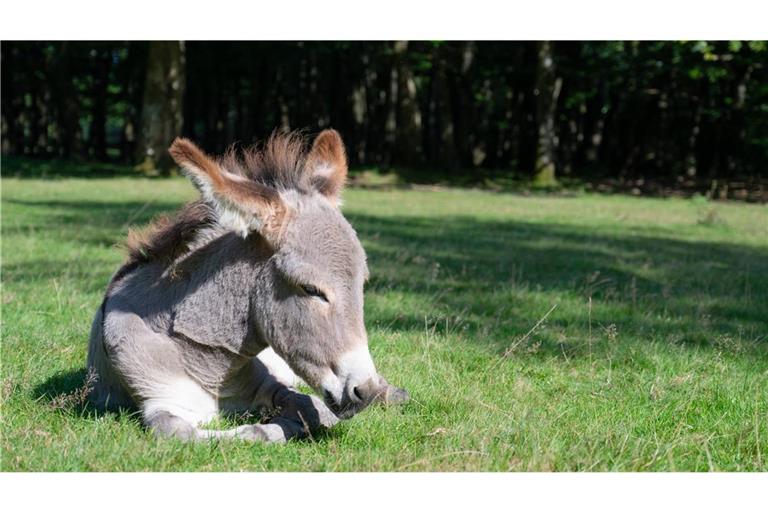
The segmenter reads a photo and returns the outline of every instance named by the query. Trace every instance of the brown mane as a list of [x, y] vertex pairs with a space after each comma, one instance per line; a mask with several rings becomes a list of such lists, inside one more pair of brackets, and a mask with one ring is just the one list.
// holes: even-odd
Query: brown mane
[[166, 215], [160, 216], [148, 226], [142, 229], [133, 229], [129, 231], [126, 243], [128, 251], [128, 264], [160, 260], [170, 263], [188, 250], [189, 243], [193, 240], [201, 228], [212, 224], [215, 220], [215, 213], [212, 207], [199, 200], [187, 204], [172, 218]]
[[237, 151], [232, 145], [218, 161], [221, 166], [228, 171], [251, 179], [261, 184], [277, 189], [294, 189], [305, 192], [309, 187], [309, 177], [305, 170], [305, 165], [307, 158], [307, 146], [305, 136], [300, 132], [279, 133], [275, 132], [267, 140], [263, 146], [258, 144]]

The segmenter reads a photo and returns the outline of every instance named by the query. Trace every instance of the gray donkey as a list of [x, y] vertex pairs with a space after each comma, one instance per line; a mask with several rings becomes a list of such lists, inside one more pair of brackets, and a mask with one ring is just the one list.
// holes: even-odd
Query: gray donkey
[[[174, 219], [162, 218], [144, 232], [130, 232], [128, 240], [129, 258], [112, 278], [92, 326], [87, 365], [98, 377], [89, 399], [99, 408], [136, 407], [155, 434], [193, 440], [220, 438], [279, 441], [302, 436], [355, 414], [373, 402], [399, 402], [407, 399], [406, 391], [392, 386], [378, 374], [369, 352], [363, 316], [363, 285], [368, 276], [365, 253], [354, 231], [339, 210], [339, 197], [346, 178], [347, 164], [342, 140], [336, 131], [326, 130], [318, 135], [308, 153], [300, 135], [273, 135], [261, 150], [249, 149], [238, 155], [232, 150], [221, 159], [212, 159], [187, 139], [176, 139], [169, 153], [200, 191], [202, 198], [185, 206]], [[266, 409], [277, 411], [271, 421], [224, 430], [207, 429], [202, 426], [220, 414]], [[299, 377], [324, 398], [300, 394], [293, 387]]]

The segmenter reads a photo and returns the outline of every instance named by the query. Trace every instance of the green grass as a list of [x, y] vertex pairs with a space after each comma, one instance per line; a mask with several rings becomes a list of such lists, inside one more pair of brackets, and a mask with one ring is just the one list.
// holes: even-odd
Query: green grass
[[768, 470], [768, 209], [757, 205], [585, 195], [573, 197], [525, 196], [461, 190], [347, 190], [344, 209], [367, 249], [372, 277], [366, 292], [366, 316], [372, 351], [382, 374], [409, 390], [414, 400], [400, 408], [372, 408], [314, 439], [273, 446], [224, 441], [190, 445], [152, 437], [133, 414], [99, 414], [78, 404], [77, 389], [82, 384], [89, 326], [109, 277], [124, 257], [117, 247], [131, 224], [143, 223], [195, 196], [192, 187], [182, 179], [132, 179], [119, 176], [105, 179], [2, 179], [2, 467], [3, 471], [142, 470], [179, 471], [603, 470], [752, 470]]

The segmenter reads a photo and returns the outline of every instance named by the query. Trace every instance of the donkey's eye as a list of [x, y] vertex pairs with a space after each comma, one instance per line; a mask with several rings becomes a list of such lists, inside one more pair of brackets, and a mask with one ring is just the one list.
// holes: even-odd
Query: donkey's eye
[[312, 285], [301, 285], [302, 290], [308, 295], [311, 296], [316, 297], [326, 302], [328, 302], [327, 296], [320, 290], [316, 287]]

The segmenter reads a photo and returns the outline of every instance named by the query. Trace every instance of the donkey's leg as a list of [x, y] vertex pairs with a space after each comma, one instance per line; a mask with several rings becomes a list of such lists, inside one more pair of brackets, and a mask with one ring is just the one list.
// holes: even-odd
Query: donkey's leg
[[260, 352], [257, 356], [258, 360], [263, 363], [271, 376], [283, 384], [290, 387], [295, 387], [304, 384], [303, 380], [297, 375], [293, 371], [283, 359], [278, 355], [274, 351], [270, 346]]
[[[188, 378], [177, 380], [171, 384], [156, 386], [148, 399], [144, 400], [141, 407], [146, 425], [159, 436], [167, 436], [192, 441], [215, 439], [236, 439], [267, 442], [284, 442], [290, 439], [307, 437], [322, 427], [330, 428], [340, 421], [333, 412], [317, 397], [301, 393], [274, 378], [259, 359], [254, 358], [252, 369], [254, 381], [259, 383], [254, 393], [251, 409], [261, 406], [275, 410], [279, 414], [267, 423], [243, 425], [235, 428], [222, 430], [200, 428], [199, 426], [211, 420], [217, 413], [217, 404], [213, 397], [195, 382]], [[392, 386], [382, 388], [383, 392], [400, 389]]]
[[310, 436], [321, 427], [329, 428], [336, 424], [339, 420], [322, 401], [315, 397], [303, 394], [278, 383], [278, 389], [274, 394], [273, 401], [253, 404], [265, 406], [277, 411], [277, 416], [262, 424], [252, 424], [240, 426], [230, 430], [200, 430], [198, 436], [205, 439], [216, 438], [232, 438], [273, 442], [284, 442], [290, 439]]
[[252, 424], [239, 426], [232, 429], [222, 430], [200, 429], [198, 432], [198, 439], [237, 439], [251, 441], [274, 442], [281, 443], [293, 438], [299, 437], [303, 437], [304, 431], [304, 427], [300, 424], [284, 418], [276, 418], [265, 424]]
[[218, 408], [216, 401], [213, 396], [191, 379], [187, 377], [179, 377], [164, 383], [156, 383], [150, 388], [144, 389], [140, 407], [145, 425], [159, 437], [174, 437], [186, 440], [193, 440], [201, 438], [198, 426], [208, 422], [216, 417]]
[[265, 425], [245, 425], [232, 429], [220, 430], [200, 428], [200, 425], [208, 422], [216, 416], [218, 406], [213, 396], [190, 378], [176, 380], [169, 384], [156, 386], [152, 391], [147, 393], [150, 397], [142, 402], [141, 409], [145, 425], [159, 437], [172, 437], [188, 441], [201, 441], [211, 439], [240, 439], [254, 441], [279, 442], [296, 436], [302, 425], [281, 421]]
[[235, 381], [230, 382], [231, 389], [240, 389], [240, 393], [221, 403], [222, 409], [233, 412], [258, 411], [265, 408], [273, 411], [277, 414], [267, 423], [255, 425], [246, 425], [227, 431], [211, 431], [206, 434], [212, 437], [265, 438], [269, 441], [283, 441], [293, 438], [300, 438], [308, 436], [321, 427], [329, 428], [337, 423], [338, 419], [320, 399], [300, 393], [285, 383], [284, 374], [274, 372], [274, 367], [267, 367], [261, 357], [256, 357], [234, 377]]
[[213, 396], [187, 376], [178, 347], [171, 339], [151, 329], [140, 316], [131, 312], [131, 307], [118, 298], [113, 298], [108, 302], [103, 324], [102, 347], [116, 378], [123, 384], [127, 393], [142, 415], [144, 424], [158, 436], [169, 436], [185, 439], [197, 439], [197, 426], [214, 418], [218, 411], [218, 406]]
[[[201, 428], [200, 426], [214, 418], [221, 406], [227, 410], [227, 399], [220, 404], [212, 395], [189, 377], [175, 379], [168, 383], [158, 384], [144, 391], [141, 409], [145, 424], [158, 436], [177, 438], [190, 441], [199, 441], [213, 439], [236, 439], [267, 442], [284, 442], [291, 438], [304, 437], [321, 425], [330, 426], [338, 420], [322, 402], [291, 390], [271, 376], [255, 357], [239, 376], [250, 378], [251, 386], [243, 384], [242, 389], [248, 392], [251, 405], [263, 405], [279, 409], [279, 415], [265, 424], [251, 424], [223, 430]], [[237, 409], [237, 402], [243, 402], [241, 398], [234, 401], [232, 409]]]
[[295, 437], [301, 429], [301, 425], [278, 421], [274, 423], [264, 424], [243, 425], [232, 429], [219, 430], [199, 428], [186, 420], [167, 411], [157, 411], [147, 422], [148, 427], [159, 437], [172, 437], [187, 441], [205, 441], [213, 439], [237, 439], [249, 441], [274, 442], [283, 442], [290, 438]]
[[285, 387], [276, 392], [273, 397], [273, 405], [279, 416], [271, 421], [281, 420], [287, 420], [293, 425], [297, 425], [301, 428], [295, 435], [303, 437], [321, 428], [331, 428], [339, 421], [338, 417], [328, 408], [322, 400], [314, 396], [301, 393], [291, 388]]
[[105, 350], [103, 326], [103, 317], [101, 306], [97, 311], [93, 321], [90, 335], [87, 359], [87, 371], [91, 379], [96, 378], [88, 394], [89, 401], [98, 409], [102, 410], [107, 409], [130, 408], [134, 406], [132, 399], [114, 369], [111, 361]]
[[167, 411], [162, 410], [158, 410], [149, 419], [145, 421], [146, 427], [158, 437], [167, 437], [176, 438], [187, 441], [195, 440], [200, 438], [198, 429], [191, 423]]

